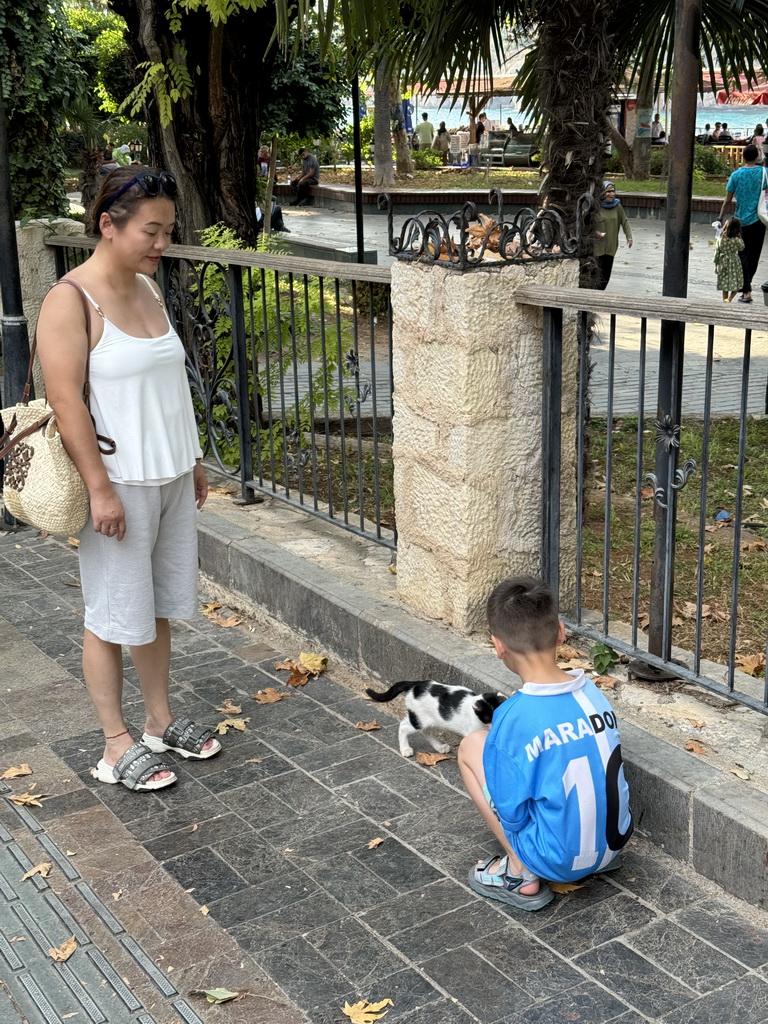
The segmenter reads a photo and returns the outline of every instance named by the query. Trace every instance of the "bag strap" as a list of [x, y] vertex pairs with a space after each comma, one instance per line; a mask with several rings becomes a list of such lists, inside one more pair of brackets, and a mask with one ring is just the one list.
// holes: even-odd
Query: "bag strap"
[[[75, 288], [82, 302], [87, 340], [86, 353], [86, 361], [82, 395], [84, 403], [90, 414], [90, 372], [91, 332], [90, 309], [88, 300], [82, 287], [76, 281], [66, 278], [62, 278], [51, 287], [61, 284], [67, 284]], [[30, 357], [26, 382], [22, 394], [22, 398], [19, 404], [28, 405], [32, 386], [34, 361], [37, 349], [37, 325], [36, 327], [30, 352]], [[32, 426], [27, 428], [20, 434], [15, 435], [12, 442], [4, 446], [0, 451], [0, 459], [19, 440], [50, 421], [52, 414], [48, 414]], [[116, 444], [114, 440], [96, 433], [97, 444], [101, 454], [112, 455], [116, 453]], [[9, 436], [15, 425], [15, 418], [2, 437]], [[91, 419], [95, 426], [92, 414]]]

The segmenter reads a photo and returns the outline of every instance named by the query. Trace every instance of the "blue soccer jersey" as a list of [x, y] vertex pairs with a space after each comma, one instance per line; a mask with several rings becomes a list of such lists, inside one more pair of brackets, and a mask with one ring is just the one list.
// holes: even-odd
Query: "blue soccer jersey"
[[495, 710], [483, 757], [487, 786], [505, 833], [518, 857], [527, 868], [548, 880], [573, 881], [608, 864], [629, 839], [633, 829], [616, 717], [604, 695], [582, 672], [573, 672], [573, 681], [550, 685], [528, 683]]

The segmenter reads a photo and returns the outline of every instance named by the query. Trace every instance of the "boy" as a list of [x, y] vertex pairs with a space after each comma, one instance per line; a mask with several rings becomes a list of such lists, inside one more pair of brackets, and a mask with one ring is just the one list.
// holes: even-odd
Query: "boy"
[[497, 657], [523, 680], [524, 686], [495, 710], [490, 731], [479, 730], [462, 739], [459, 749], [459, 764], [467, 791], [507, 855], [480, 862], [469, 871], [469, 884], [475, 892], [531, 912], [547, 905], [555, 895], [541, 879], [571, 881], [618, 866], [612, 862], [631, 836], [633, 827], [623, 769], [616, 718], [608, 701], [583, 671], [563, 671], [556, 666], [556, 648], [565, 640], [551, 591], [545, 583], [531, 577], [518, 577], [501, 582], [487, 599], [488, 620]]

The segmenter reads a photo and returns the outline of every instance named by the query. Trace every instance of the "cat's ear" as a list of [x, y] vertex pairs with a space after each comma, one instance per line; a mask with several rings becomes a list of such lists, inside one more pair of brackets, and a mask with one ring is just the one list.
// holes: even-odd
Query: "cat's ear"
[[488, 724], [492, 721], [493, 713], [495, 709], [492, 702], [487, 700], [485, 696], [481, 696], [473, 703], [473, 709], [479, 721], [484, 724]]

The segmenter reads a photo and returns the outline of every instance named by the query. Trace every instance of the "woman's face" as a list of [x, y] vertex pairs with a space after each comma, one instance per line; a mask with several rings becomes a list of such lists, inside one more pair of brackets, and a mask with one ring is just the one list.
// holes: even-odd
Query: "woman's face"
[[112, 251], [127, 267], [138, 273], [154, 274], [158, 268], [161, 256], [171, 243], [176, 216], [175, 202], [163, 195], [155, 198], [148, 198], [139, 203], [130, 219], [120, 227], [113, 223], [107, 213], [102, 216], [102, 235], [111, 241]]
[[603, 199], [607, 201], [613, 200], [615, 196], [615, 187], [606, 188], [603, 194]]

